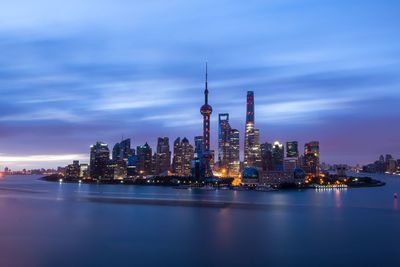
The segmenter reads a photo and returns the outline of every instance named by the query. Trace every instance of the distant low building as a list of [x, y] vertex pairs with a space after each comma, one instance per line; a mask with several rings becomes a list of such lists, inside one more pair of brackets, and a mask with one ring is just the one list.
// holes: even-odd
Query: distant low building
[[241, 178], [242, 182], [242, 184], [249, 185], [255, 185], [259, 184], [260, 180], [260, 176], [258, 171], [256, 167], [245, 167], [242, 172]]
[[79, 161], [73, 161], [73, 163], [67, 166], [65, 170], [65, 176], [68, 178], [76, 178], [80, 177], [80, 168]]
[[79, 171], [79, 177], [82, 178], [88, 178], [89, 176], [89, 165], [87, 164], [80, 164]]

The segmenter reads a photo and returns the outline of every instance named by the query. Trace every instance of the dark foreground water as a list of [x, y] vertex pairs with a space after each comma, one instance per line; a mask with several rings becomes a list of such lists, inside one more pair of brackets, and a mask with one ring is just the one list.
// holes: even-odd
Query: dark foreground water
[[400, 177], [375, 176], [388, 183], [385, 187], [319, 191], [315, 190], [267, 192], [185, 190], [172, 188], [114, 185], [88, 185], [52, 183], [38, 180], [39, 176], [9, 176], [0, 180], [0, 266], [200, 266], [400, 266], [400, 213], [398, 201], [393, 198], [394, 191], [400, 193]]

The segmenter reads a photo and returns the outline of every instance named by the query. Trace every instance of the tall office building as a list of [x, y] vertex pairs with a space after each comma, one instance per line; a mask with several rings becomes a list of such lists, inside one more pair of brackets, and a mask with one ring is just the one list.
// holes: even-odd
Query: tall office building
[[283, 171], [284, 169], [283, 162], [284, 164], [284, 148], [283, 144], [282, 144], [277, 141], [275, 142], [274, 143], [272, 149], [272, 160], [274, 168], [274, 171]]
[[90, 149], [90, 177], [93, 179], [107, 179], [107, 175], [106, 174], [107, 170], [107, 166], [109, 162], [110, 156], [108, 145], [102, 142], [97, 142], [96, 144], [91, 146]]
[[138, 169], [139, 161], [138, 157], [137, 155], [133, 155], [129, 157], [127, 163], [127, 178], [132, 178], [130, 179], [137, 177], [137, 176], [139, 173]]
[[319, 157], [320, 157], [319, 145], [319, 141], [312, 141], [310, 142], [305, 144], [304, 151], [304, 169], [307, 174], [312, 175], [318, 176], [319, 175], [320, 167]]
[[283, 163], [283, 171], [287, 173], [293, 173], [296, 168], [300, 166], [299, 161], [298, 142], [296, 141], [288, 141], [290, 142], [286, 142], [286, 158], [284, 158]]
[[230, 137], [230, 135], [231, 127], [229, 123], [229, 114], [225, 113], [223, 114], [219, 114], [218, 127], [218, 164], [220, 169], [223, 170], [228, 170], [229, 160]]
[[173, 163], [172, 168], [174, 173], [179, 176], [190, 176], [191, 174], [191, 162], [194, 158], [194, 148], [189, 142], [187, 138], [183, 138], [182, 141], [178, 137], [174, 142], [174, 148]]
[[181, 173], [181, 160], [182, 162], [181, 153], [182, 155], [181, 146], [181, 140], [179, 136], [174, 142], [173, 149], [172, 169], [172, 170], [174, 174], [178, 175], [178, 173]]
[[112, 159], [115, 160], [124, 160], [126, 163], [130, 156], [135, 154], [135, 150], [131, 148], [131, 141], [128, 137], [128, 139], [122, 140], [120, 143], [116, 143], [113, 148], [112, 155]]
[[112, 159], [113, 160], [108, 163], [107, 178], [110, 179], [123, 179], [126, 177], [127, 173], [127, 168], [128, 158], [133, 155], [135, 154], [135, 150], [131, 148], [131, 141], [130, 139], [126, 139], [119, 142], [121, 143], [116, 143], [113, 148], [112, 155]]
[[239, 175], [240, 169], [240, 155], [239, 132], [237, 129], [232, 129], [229, 123], [229, 114], [225, 113], [223, 114], [219, 114], [218, 143], [218, 164], [221, 175], [226, 177], [235, 176]]
[[166, 173], [170, 169], [171, 161], [171, 153], [169, 144], [169, 140], [168, 136], [163, 138], [158, 138], [156, 154], [155, 155], [155, 174], [159, 174]]
[[138, 146], [136, 150], [137, 154], [138, 163], [137, 164], [137, 168], [140, 174], [146, 176], [144, 175], [149, 175], [153, 174], [152, 172], [153, 168], [152, 163], [153, 163], [152, 154], [152, 149], [148, 144], [147, 141], [144, 145], [140, 146]]
[[239, 131], [236, 129], [231, 129], [229, 135], [229, 147], [228, 152], [229, 150], [228, 163], [228, 176], [235, 176], [239, 175], [240, 171], [240, 146]]
[[254, 91], [247, 91], [247, 101], [246, 122], [244, 142], [244, 167], [254, 167], [261, 168], [261, 158], [259, 136], [259, 130], [255, 129], [254, 100]]
[[208, 103], [208, 80], [207, 63], [206, 65], [205, 84], [205, 88], [204, 92], [205, 102], [201, 108], [200, 111], [203, 117], [203, 138], [204, 146], [203, 155], [205, 170], [205, 177], [210, 177], [212, 176], [212, 172], [211, 165], [210, 163], [213, 157], [212, 153], [210, 151], [210, 117], [212, 113], [212, 108]]
[[204, 146], [203, 136], [195, 136], [194, 139], [194, 145], [195, 143], [194, 149], [195, 157], [199, 159], [201, 159], [203, 158], [203, 154]]
[[272, 144], [267, 142], [260, 144], [261, 156], [261, 169], [264, 171], [273, 171], [274, 169], [272, 157]]
[[120, 159], [121, 157], [121, 150], [120, 143], [116, 143], [113, 148], [112, 153], [112, 159], [115, 160]]
[[195, 136], [194, 139], [194, 159], [192, 160], [191, 167], [191, 173], [193, 177], [197, 180], [199, 180], [203, 177], [205, 177], [205, 163], [203, 151], [204, 151], [204, 147], [203, 136]]
[[286, 143], [286, 157], [291, 158], [297, 158], [299, 157], [298, 148], [298, 142], [296, 141], [291, 141]]

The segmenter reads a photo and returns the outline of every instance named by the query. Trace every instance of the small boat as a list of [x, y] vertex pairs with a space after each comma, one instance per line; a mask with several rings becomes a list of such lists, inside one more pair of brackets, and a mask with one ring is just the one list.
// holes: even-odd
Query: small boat
[[393, 196], [396, 200], [398, 198], [398, 194], [396, 193], [394, 193]]

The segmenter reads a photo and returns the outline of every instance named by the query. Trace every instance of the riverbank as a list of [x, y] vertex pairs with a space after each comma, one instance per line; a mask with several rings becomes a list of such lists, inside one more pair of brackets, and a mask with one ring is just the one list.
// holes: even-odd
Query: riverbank
[[179, 189], [198, 188], [202, 188], [206, 187], [210, 189], [217, 188], [240, 190], [270, 191], [279, 190], [324, 189], [342, 189], [349, 188], [372, 187], [377, 187], [384, 186], [385, 182], [368, 177], [356, 177], [350, 176], [344, 179], [332, 179], [328, 182], [320, 183], [316, 182], [296, 184], [294, 183], [283, 183], [279, 185], [238, 185], [232, 186], [232, 178], [218, 179], [213, 178], [203, 181], [194, 180], [190, 177], [176, 177], [172, 176], [154, 177], [150, 179], [135, 179], [113, 180], [97, 180], [89, 179], [69, 178], [59, 175], [49, 175], [39, 179], [50, 182], [69, 183], [100, 184], [130, 185], [153, 186], [163, 186], [174, 187]]

